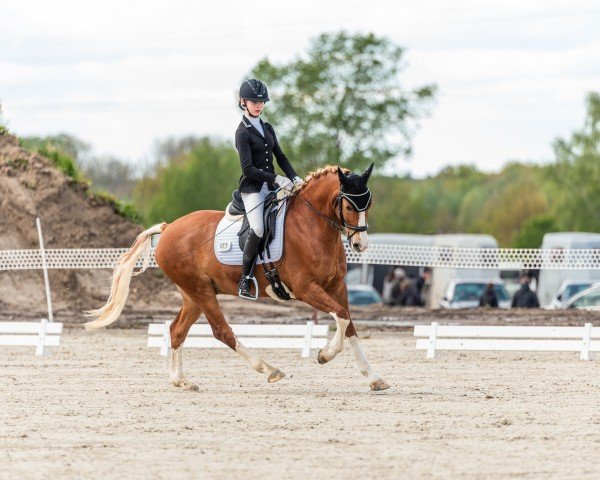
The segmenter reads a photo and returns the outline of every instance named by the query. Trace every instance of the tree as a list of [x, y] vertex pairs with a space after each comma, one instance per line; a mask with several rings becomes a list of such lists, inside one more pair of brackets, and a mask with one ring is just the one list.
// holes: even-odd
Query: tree
[[85, 177], [91, 180], [93, 189], [108, 192], [120, 199], [130, 201], [132, 198], [133, 190], [137, 179], [132, 165], [112, 156], [105, 156], [103, 157], [94, 157], [86, 162], [83, 171]]
[[554, 218], [547, 215], [539, 215], [531, 218], [523, 223], [521, 230], [516, 233], [513, 245], [516, 248], [539, 248], [542, 243], [544, 235], [549, 232], [554, 232], [558, 229]]
[[200, 139], [190, 152], [177, 157], [170, 157], [165, 165], [159, 165], [155, 171], [140, 180], [134, 189], [134, 199], [137, 208], [147, 223], [156, 223], [162, 221], [171, 221], [192, 211], [209, 209], [224, 210], [231, 197], [231, 193], [238, 187], [238, 179], [241, 173], [237, 152], [229, 142], [219, 142], [206, 137]]
[[42, 150], [49, 151], [55, 151], [62, 155], [72, 158], [80, 168], [84, 164], [87, 156], [91, 149], [90, 144], [79, 139], [67, 133], [61, 133], [56, 135], [51, 135], [44, 137], [21, 137], [21, 143], [23, 147], [30, 151], [38, 151]]
[[582, 129], [573, 133], [569, 140], [558, 138], [553, 145], [556, 158], [555, 180], [563, 193], [561, 204], [557, 211], [557, 215], [561, 224], [564, 228], [576, 230], [600, 231], [600, 95], [594, 92], [588, 94], [586, 119]]
[[404, 68], [403, 57], [404, 50], [386, 38], [368, 34], [352, 35], [343, 31], [335, 34], [323, 34], [312, 40], [306, 58], [296, 58], [287, 64], [275, 65], [265, 58], [253, 68], [251, 75], [262, 80], [268, 85], [270, 97], [274, 100], [266, 110], [266, 116], [273, 121], [284, 149], [299, 169], [307, 171], [328, 164], [344, 165], [352, 170], [363, 168], [371, 162], [375, 162], [377, 168], [381, 168], [391, 159], [399, 154], [407, 155], [411, 152], [410, 140], [418, 118], [423, 114], [436, 89], [435, 85], [426, 85], [409, 91], [404, 89], [399, 76]]

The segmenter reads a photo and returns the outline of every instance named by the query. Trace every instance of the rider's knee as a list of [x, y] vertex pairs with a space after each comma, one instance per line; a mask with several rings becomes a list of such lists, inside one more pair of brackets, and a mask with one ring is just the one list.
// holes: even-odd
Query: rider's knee
[[261, 226], [256, 226], [253, 228], [252, 229], [257, 237], [262, 238], [264, 234], [264, 228], [261, 224]]

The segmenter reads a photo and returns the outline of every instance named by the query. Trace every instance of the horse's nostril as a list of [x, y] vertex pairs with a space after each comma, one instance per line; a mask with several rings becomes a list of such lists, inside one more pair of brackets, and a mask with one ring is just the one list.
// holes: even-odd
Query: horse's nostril
[[360, 243], [354, 243], [353, 246], [355, 250], [359, 250], [360, 248]]

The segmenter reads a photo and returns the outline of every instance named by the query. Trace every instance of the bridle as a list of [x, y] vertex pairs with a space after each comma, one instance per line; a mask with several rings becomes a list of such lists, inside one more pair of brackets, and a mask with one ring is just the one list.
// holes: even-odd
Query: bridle
[[[371, 193], [368, 189], [364, 192], [360, 194], [351, 194], [344, 192], [340, 189], [338, 194], [334, 203], [338, 208], [338, 213], [341, 223], [337, 222], [321, 212], [314, 207], [308, 202], [293, 192], [290, 195], [300, 200], [310, 208], [314, 212], [328, 221], [333, 227], [341, 232], [346, 234], [347, 239], [350, 244], [353, 236], [357, 233], [367, 231], [368, 227], [368, 224], [361, 226], [356, 226], [348, 224], [343, 216], [342, 199], [346, 199], [353, 207], [358, 212], [366, 211], [369, 207], [371, 203]], [[347, 231], [352, 229], [352, 234]]]

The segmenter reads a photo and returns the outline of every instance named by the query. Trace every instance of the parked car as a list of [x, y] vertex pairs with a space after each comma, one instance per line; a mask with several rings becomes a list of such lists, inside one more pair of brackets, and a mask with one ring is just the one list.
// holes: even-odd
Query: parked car
[[573, 296], [561, 305], [561, 309], [568, 309], [573, 308], [589, 310], [600, 310], [600, 282], [599, 282]]
[[349, 303], [350, 305], [361, 306], [379, 306], [383, 305], [383, 301], [378, 291], [370, 285], [359, 284], [357, 285], [348, 285], [347, 287]]
[[550, 309], [558, 309], [573, 296], [582, 291], [585, 290], [595, 283], [597, 282], [593, 280], [578, 280], [566, 279], [561, 285], [555, 294], [550, 304], [545, 308]]
[[456, 309], [465, 308], [475, 308], [479, 306], [479, 300], [485, 289], [489, 283], [493, 283], [495, 292], [498, 299], [498, 306], [501, 308], [510, 308], [510, 298], [501, 279], [474, 279], [458, 278], [449, 281], [447, 285], [442, 299], [438, 305], [442, 308]]

